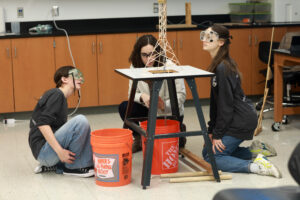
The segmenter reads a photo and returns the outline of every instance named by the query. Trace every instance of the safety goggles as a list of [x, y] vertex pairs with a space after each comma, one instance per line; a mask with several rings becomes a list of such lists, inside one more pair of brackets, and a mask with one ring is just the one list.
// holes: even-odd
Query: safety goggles
[[79, 69], [75, 68], [73, 70], [72, 68], [69, 72], [69, 76], [70, 75], [76, 80], [81, 80], [81, 84], [85, 83], [84, 82], [84, 78], [82, 73]]
[[150, 53], [146, 54], [148, 53], [141, 53], [141, 57], [147, 58], [150, 57], [156, 57], [157, 55], [157, 53], [156, 52], [152, 52]]
[[217, 32], [211, 30], [209, 31], [201, 31], [200, 34], [200, 40], [203, 41], [209, 42], [213, 42], [219, 39], [219, 36]]

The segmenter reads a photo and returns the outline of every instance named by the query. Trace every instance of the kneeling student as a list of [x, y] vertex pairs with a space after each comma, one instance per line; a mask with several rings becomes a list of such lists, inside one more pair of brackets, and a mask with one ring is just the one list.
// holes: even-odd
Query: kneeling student
[[[203, 49], [209, 52], [212, 58], [208, 71], [215, 73], [211, 80], [210, 113], [210, 120], [208, 124], [208, 133], [212, 141], [212, 146], [216, 162], [218, 169], [227, 172], [236, 172], [253, 173], [272, 176], [280, 178], [281, 174], [277, 167], [273, 164], [262, 154], [258, 154], [256, 158], [252, 161], [253, 156], [249, 148], [238, 146], [245, 140], [252, 140], [254, 132], [257, 125], [257, 115], [253, 106], [245, 96], [241, 86], [241, 76], [236, 64], [233, 59], [229, 56], [230, 36], [227, 28], [220, 25], [213, 25], [201, 33], [200, 38], [203, 42]], [[253, 153], [261, 152], [271, 156], [259, 146], [266, 147], [259, 142], [255, 142], [251, 145]], [[209, 161], [207, 150], [205, 146], [202, 153], [205, 160]], [[273, 148], [269, 146], [269, 153]]]

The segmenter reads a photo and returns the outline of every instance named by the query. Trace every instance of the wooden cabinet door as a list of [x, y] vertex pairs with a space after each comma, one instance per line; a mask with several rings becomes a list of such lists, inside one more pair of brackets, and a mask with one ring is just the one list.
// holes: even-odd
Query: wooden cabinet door
[[13, 39], [12, 42], [13, 68], [14, 89], [15, 101], [15, 112], [25, 111], [29, 111], [33, 110], [38, 100], [43, 93], [47, 90], [51, 88], [55, 87], [53, 79], [54, 74], [55, 70], [54, 58], [53, 37], [41, 37], [37, 38], [31, 38]]
[[[193, 30], [191, 31], [178, 31], [177, 34], [178, 58], [182, 66], [183, 65], [191, 65], [191, 66], [206, 70], [210, 64], [211, 60], [209, 53], [203, 50], [203, 45], [201, 41], [200, 40], [200, 30]], [[210, 92], [210, 78], [196, 78], [197, 89], [199, 97], [202, 98], [209, 98]], [[191, 99], [192, 97], [189, 87], [186, 85], [187, 99]]]
[[130, 33], [128, 34], [109, 34], [97, 35], [97, 41], [98, 49], [97, 47], [98, 61], [98, 78], [99, 100], [99, 105], [114, 105], [119, 104], [123, 101], [128, 100], [128, 92], [129, 80], [126, 78], [118, 74], [114, 71], [115, 69], [126, 68], [130, 68], [129, 58], [132, 50], [137, 38], [137, 33]]
[[[267, 64], [262, 62], [259, 58], [259, 43], [262, 41], [271, 41], [271, 38], [272, 28], [253, 28], [252, 31], [252, 86], [252, 90], [251, 94], [254, 95], [263, 94], [265, 85], [265, 81], [266, 77], [262, 74], [259, 71], [267, 68]], [[274, 33], [274, 37], [273, 41], [280, 42], [282, 38], [286, 32], [286, 27], [275, 27]]]
[[2, 39], [4, 40], [0, 40], [0, 72], [1, 76], [0, 81], [0, 113], [13, 112], [14, 112], [14, 106], [13, 85], [13, 70], [12, 66], [11, 49], [11, 40], [7, 39]]
[[287, 32], [300, 32], [300, 26], [290, 26], [292, 27], [287, 27]]
[[252, 80], [252, 76], [251, 72], [252, 66], [252, 57], [251, 53], [252, 43], [251, 29], [230, 29], [230, 34], [232, 35], [233, 39], [231, 40], [230, 51], [230, 56], [235, 60], [242, 75], [242, 87], [246, 95], [250, 95], [252, 91], [251, 84]]
[[[81, 88], [81, 98], [80, 107], [97, 106], [98, 104], [98, 88], [97, 81], [98, 83], [97, 72], [97, 63], [96, 40], [96, 35], [89, 35], [85, 36], [70, 36], [70, 44], [75, 64], [78, 69], [83, 73], [85, 81]], [[69, 65], [73, 65], [69, 51], [67, 42], [66, 37], [56, 37], [55, 40], [56, 47], [55, 48], [55, 61], [56, 69], [62, 66]], [[68, 107], [76, 107], [78, 100], [78, 95], [77, 93], [68, 99]]]

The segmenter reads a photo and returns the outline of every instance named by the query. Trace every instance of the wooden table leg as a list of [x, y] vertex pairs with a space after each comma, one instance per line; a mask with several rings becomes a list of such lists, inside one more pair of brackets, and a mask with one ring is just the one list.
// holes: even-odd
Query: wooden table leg
[[279, 122], [279, 124], [282, 120], [283, 114], [283, 109], [282, 105], [283, 101], [283, 72], [281, 64], [281, 55], [277, 54], [275, 54], [274, 69], [274, 122]]

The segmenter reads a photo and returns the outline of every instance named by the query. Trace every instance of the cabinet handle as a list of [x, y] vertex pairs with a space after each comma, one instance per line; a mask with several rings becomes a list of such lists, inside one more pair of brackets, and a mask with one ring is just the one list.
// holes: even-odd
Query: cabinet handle
[[11, 49], [7, 48], [6, 47], [7, 58], [10, 58], [10, 54], [9, 50]]
[[183, 47], [183, 41], [184, 40], [180, 39], [180, 49], [184, 48]]
[[253, 36], [249, 35], [249, 46], [251, 46], [252, 42], [252, 37]]
[[99, 48], [101, 54], [103, 51], [103, 46], [102, 42], [99, 43]]
[[256, 35], [253, 37], [255, 38], [254, 45], [257, 46], [258, 40]]
[[175, 49], [176, 45], [175, 47], [176, 43], [175, 38], [173, 41], [173, 50], [175, 50]]
[[92, 53], [94, 56], [95, 52], [95, 42], [92, 42]]
[[14, 58], [17, 58], [17, 49], [18, 48], [14, 47]]

